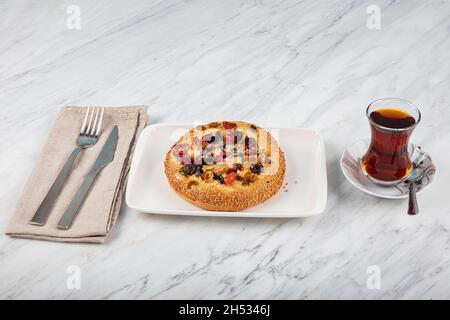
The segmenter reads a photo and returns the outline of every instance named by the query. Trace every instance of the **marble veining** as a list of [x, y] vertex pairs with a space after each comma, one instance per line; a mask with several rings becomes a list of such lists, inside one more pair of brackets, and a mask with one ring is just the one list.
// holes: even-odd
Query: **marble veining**
[[[41, 147], [45, 141], [60, 105], [108, 105], [149, 104], [150, 123], [188, 123], [218, 119], [239, 119], [257, 122], [261, 125], [314, 128], [322, 133], [326, 143], [329, 190], [327, 207], [321, 216], [304, 219], [239, 219], [146, 215], [123, 207], [119, 220], [105, 245], [66, 244], [16, 239], [0, 235], [0, 299], [37, 298], [59, 299], [102, 298], [272, 299], [358, 298], [365, 299], [450, 299], [450, 207], [448, 203], [450, 121], [450, 0], [351, 1], [239, 1], [235, 0], [163, 1], [21, 1], [0, 2], [0, 181], [0, 229], [4, 230]], [[344, 148], [354, 140], [370, 134], [363, 110], [370, 101], [383, 97], [399, 97], [412, 101], [422, 109], [423, 120], [411, 139], [433, 156], [437, 171], [433, 185], [418, 196], [421, 213], [415, 217], [406, 216], [407, 201], [376, 199], [352, 187], [340, 172], [338, 160]], [[369, 5], [380, 6], [380, 30], [367, 28]], [[70, 4], [80, 8], [80, 30], [67, 28]], [[379, 287], [370, 286], [371, 265], [380, 272]], [[72, 265], [80, 269], [79, 286], [70, 285]]]

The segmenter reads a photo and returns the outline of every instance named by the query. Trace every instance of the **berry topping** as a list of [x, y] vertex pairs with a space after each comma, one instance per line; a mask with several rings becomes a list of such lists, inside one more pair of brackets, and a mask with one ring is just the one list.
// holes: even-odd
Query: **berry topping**
[[217, 180], [222, 184], [224, 183], [224, 179], [222, 175], [220, 174], [214, 173], [213, 175], [213, 179], [216, 180]]
[[237, 171], [236, 167], [232, 166], [234, 167], [230, 167], [227, 171], [228, 174], [232, 173], [236, 173]]
[[259, 175], [262, 171], [263, 167], [263, 165], [259, 163], [255, 163], [257, 164], [253, 164], [250, 166], [250, 170], [251, 172]]
[[227, 175], [224, 180], [225, 185], [229, 186], [233, 184], [236, 179], [237, 174], [234, 172], [228, 174]]
[[236, 164], [232, 164], [234, 165], [228, 169], [228, 173], [236, 172], [242, 170], [243, 168], [242, 164], [234, 163]]
[[237, 124], [236, 126], [236, 123], [228, 122], [224, 121], [226, 122], [223, 122], [223, 125], [225, 129], [232, 129], [236, 128]]

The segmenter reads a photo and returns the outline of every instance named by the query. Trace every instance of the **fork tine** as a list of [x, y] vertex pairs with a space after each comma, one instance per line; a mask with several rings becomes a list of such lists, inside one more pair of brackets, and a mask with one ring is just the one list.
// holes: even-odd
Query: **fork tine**
[[94, 136], [96, 129], [96, 127], [98, 119], [100, 107], [97, 107], [96, 110], [95, 114], [95, 118], [91, 129], [89, 133], [89, 136]]
[[85, 135], [89, 135], [89, 133], [91, 129], [92, 122], [95, 110], [95, 108], [94, 106], [91, 110], [89, 120], [88, 125], [85, 132]]
[[82, 126], [80, 130], [80, 134], [84, 134], [84, 130], [85, 132], [87, 122], [88, 116], [90, 112], [90, 106], [88, 106], [84, 120]]
[[100, 132], [102, 128], [102, 125], [104, 110], [106, 108], [102, 107], [101, 109], [100, 119], [98, 123], [97, 128], [95, 135], [97, 137], [98, 137]]

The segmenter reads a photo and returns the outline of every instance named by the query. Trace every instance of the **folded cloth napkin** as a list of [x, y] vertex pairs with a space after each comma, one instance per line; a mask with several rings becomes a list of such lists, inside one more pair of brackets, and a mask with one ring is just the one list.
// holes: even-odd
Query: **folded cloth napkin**
[[[6, 234], [15, 237], [67, 242], [86, 242], [103, 243], [115, 222], [119, 213], [131, 160], [137, 138], [140, 133], [146, 125], [147, 119], [147, 106], [133, 106], [131, 107], [105, 107], [102, 132], [96, 145], [81, 151], [54, 205], [45, 226], [34, 226], [29, 223], [71, 152], [76, 146], [76, 141], [86, 113], [86, 107], [63, 107], [59, 114], [48, 139], [26, 184], [11, 220], [7, 227]], [[70, 229], [66, 230], [57, 229], [57, 224], [99, 154], [109, 135], [114, 125], [118, 126], [119, 139], [113, 162], [104, 168], [97, 177], [77, 215]]]

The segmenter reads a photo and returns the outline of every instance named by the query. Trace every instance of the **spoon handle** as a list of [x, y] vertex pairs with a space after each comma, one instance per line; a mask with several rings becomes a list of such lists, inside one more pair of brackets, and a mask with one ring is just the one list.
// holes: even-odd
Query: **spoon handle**
[[408, 213], [410, 215], [414, 215], [419, 213], [416, 196], [416, 189], [415, 184], [414, 182], [410, 184], [409, 189], [409, 194]]

